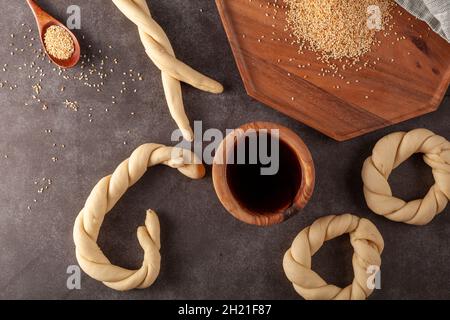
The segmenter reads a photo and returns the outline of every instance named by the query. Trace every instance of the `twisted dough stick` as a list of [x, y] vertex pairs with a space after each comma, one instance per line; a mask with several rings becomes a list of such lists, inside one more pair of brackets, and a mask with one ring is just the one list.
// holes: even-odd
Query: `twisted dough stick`
[[76, 256], [80, 266], [91, 277], [102, 282], [107, 286], [116, 290], [124, 291], [136, 288], [147, 288], [156, 280], [160, 269], [160, 229], [157, 215], [149, 209], [145, 222], [145, 227], [139, 227], [137, 232], [138, 240], [144, 252], [144, 258], [141, 268], [137, 270], [129, 270], [112, 264], [97, 245], [98, 235], [105, 216], [114, 206], [128, 188], [135, 184], [145, 173], [149, 167], [159, 164], [164, 164], [177, 169], [185, 175], [193, 179], [198, 179], [203, 177], [205, 173], [204, 165], [186, 164], [193, 159], [198, 160], [193, 154], [185, 150], [154, 144], [145, 144], [136, 149], [129, 158], [119, 165], [112, 175], [105, 177], [99, 181], [90, 194], [83, 208], [76, 219], [73, 234], [76, 250]]
[[[407, 133], [399, 132], [388, 135], [379, 141], [374, 148], [372, 156], [365, 161], [362, 172], [362, 176], [364, 183], [364, 192], [367, 204], [372, 211], [394, 221], [417, 225], [424, 225], [428, 223], [438, 214], [444, 210], [450, 198], [450, 142], [426, 129], [417, 129]], [[424, 161], [431, 167], [435, 181], [435, 185], [431, 187], [424, 199], [415, 200], [408, 203], [393, 196], [388, 179], [393, 170], [415, 153], [424, 153]]]
[[113, 2], [125, 16], [138, 26], [140, 38], [145, 48], [147, 54], [153, 62], [162, 72], [162, 80], [166, 98], [169, 108], [171, 114], [181, 131], [185, 139], [193, 141], [193, 133], [184, 109], [180, 81], [187, 83], [201, 90], [215, 93], [219, 93], [223, 92], [223, 86], [219, 83], [201, 74], [177, 59], [170, 42], [165, 32], [157, 22], [153, 20], [149, 9], [145, 0], [112, 0]]
[[[304, 298], [310, 300], [328, 300], [332, 299], [341, 300], [360, 300], [365, 299], [374, 291], [368, 287], [369, 272], [367, 274], [369, 266], [381, 266], [381, 256], [384, 246], [384, 241], [378, 230], [369, 220], [360, 218], [349, 214], [338, 216], [329, 216], [318, 219], [310, 226], [301, 231], [294, 240], [291, 247], [285, 254], [283, 262], [283, 268], [288, 278], [293, 284], [295, 290]], [[311, 257], [318, 251], [325, 241], [335, 238], [349, 232], [351, 244], [354, 249], [352, 262], [355, 276], [352, 284], [343, 289], [325, 282], [318, 274], [311, 270]]]

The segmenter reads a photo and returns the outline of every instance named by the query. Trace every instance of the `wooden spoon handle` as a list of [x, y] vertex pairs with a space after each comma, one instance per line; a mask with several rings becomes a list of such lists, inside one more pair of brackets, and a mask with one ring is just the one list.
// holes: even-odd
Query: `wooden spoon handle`
[[33, 0], [26, 0], [28, 4], [32, 10], [36, 18], [38, 18], [38, 13], [42, 12], [42, 10], [37, 3]]
[[38, 8], [39, 8], [39, 7], [34, 0], [26, 0], [27, 2], [30, 6], [34, 10]]
[[32, 11], [34, 15], [37, 22], [38, 27], [41, 32], [46, 25], [54, 19], [49, 15], [33, 0], [26, 0]]

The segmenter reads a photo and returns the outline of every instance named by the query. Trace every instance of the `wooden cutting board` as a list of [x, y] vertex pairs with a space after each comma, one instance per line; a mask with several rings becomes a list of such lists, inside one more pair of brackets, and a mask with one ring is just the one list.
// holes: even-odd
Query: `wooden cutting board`
[[283, 0], [216, 0], [221, 17], [246, 89], [249, 95], [269, 106], [339, 141], [351, 139], [380, 128], [386, 127], [436, 110], [441, 103], [450, 82], [450, 44], [436, 34], [423, 22], [415, 18], [400, 7], [394, 8], [394, 28], [386, 38], [380, 31], [377, 36], [382, 42], [380, 46], [374, 46], [373, 50], [364, 57], [364, 61], [369, 61], [368, 66], [358, 71], [354, 68], [339, 72], [343, 78], [333, 77], [329, 73], [322, 75], [327, 68], [326, 64], [318, 61], [315, 53], [307, 51], [301, 54], [286, 28], [285, 9], [275, 6], [283, 4]]

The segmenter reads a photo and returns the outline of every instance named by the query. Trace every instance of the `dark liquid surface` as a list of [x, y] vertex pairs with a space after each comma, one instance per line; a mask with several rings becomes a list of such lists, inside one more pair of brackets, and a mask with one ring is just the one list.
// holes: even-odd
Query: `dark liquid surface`
[[[269, 213], [273, 213], [291, 206], [296, 195], [300, 189], [302, 176], [301, 167], [295, 152], [285, 143], [281, 141], [279, 143], [279, 171], [274, 175], [261, 175], [261, 168], [271, 166], [261, 164], [258, 156], [258, 164], [249, 164], [249, 139], [247, 138], [239, 143], [245, 143], [246, 164], [236, 164], [237, 145], [235, 148], [234, 164], [227, 164], [227, 181], [233, 195], [240, 204], [249, 210], [260, 214]], [[273, 159], [270, 141], [270, 136], [268, 136], [268, 155]]]

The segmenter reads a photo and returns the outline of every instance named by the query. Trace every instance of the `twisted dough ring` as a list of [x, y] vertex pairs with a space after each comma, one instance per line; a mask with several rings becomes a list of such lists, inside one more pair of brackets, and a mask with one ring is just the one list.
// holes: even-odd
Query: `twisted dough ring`
[[145, 0], [112, 0], [113, 2], [126, 17], [138, 26], [140, 38], [145, 48], [147, 54], [153, 62], [162, 72], [162, 80], [165, 94], [171, 115], [180, 129], [185, 139], [193, 141], [193, 133], [184, 109], [180, 81], [187, 83], [201, 90], [213, 93], [219, 93], [223, 92], [223, 86], [219, 83], [203, 75], [177, 59], [170, 42], [166, 34], [159, 24], [153, 19], [147, 4]]
[[[348, 214], [337, 216], [329, 216], [318, 219], [310, 226], [301, 231], [294, 240], [291, 247], [284, 255], [283, 266], [286, 276], [293, 284], [295, 290], [303, 297], [308, 300], [328, 300], [332, 299], [341, 300], [360, 300], [365, 299], [374, 291], [367, 286], [370, 275], [367, 273], [370, 266], [381, 266], [381, 256], [384, 246], [383, 238], [375, 226], [368, 220]], [[351, 244], [354, 249], [352, 262], [355, 276], [352, 284], [343, 289], [325, 282], [318, 274], [311, 270], [311, 257], [318, 251], [325, 241], [335, 238], [349, 232]]]
[[160, 227], [156, 212], [148, 210], [144, 226], [138, 228], [137, 234], [140, 245], [144, 251], [144, 258], [141, 268], [137, 270], [129, 270], [112, 264], [97, 245], [98, 235], [105, 216], [114, 206], [126, 191], [144, 175], [148, 167], [160, 164], [164, 164], [177, 169], [185, 175], [193, 179], [203, 178], [205, 171], [203, 165], [189, 164], [184, 163], [198, 163], [191, 160], [199, 161], [192, 153], [188, 151], [156, 144], [145, 144], [136, 149], [131, 156], [120, 164], [112, 175], [105, 177], [99, 181], [90, 194], [83, 208], [76, 219], [73, 234], [76, 250], [76, 257], [81, 268], [91, 277], [102, 282], [107, 286], [116, 290], [124, 291], [136, 288], [147, 288], [156, 280], [160, 269]]
[[[428, 223], [438, 214], [444, 210], [450, 198], [450, 142], [426, 129], [417, 129], [407, 133], [401, 132], [391, 134], [381, 139], [376, 145], [371, 156], [365, 161], [362, 172], [366, 202], [371, 210], [394, 221], [417, 225], [424, 225]], [[424, 199], [415, 200], [408, 203], [393, 196], [388, 181], [391, 172], [415, 153], [424, 153], [424, 160], [432, 169], [435, 182]]]

